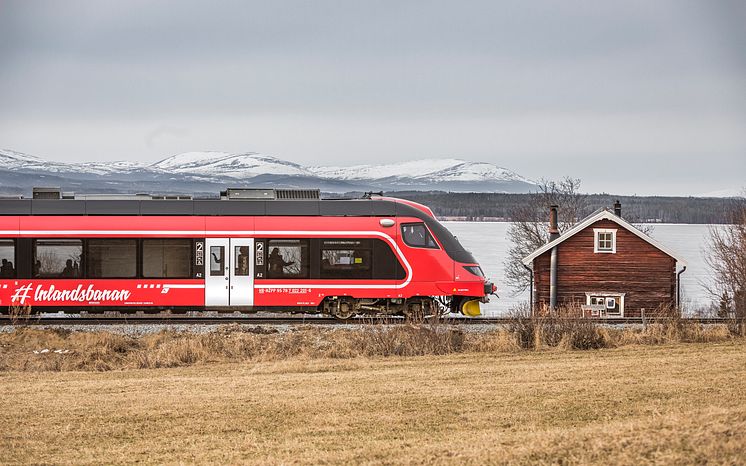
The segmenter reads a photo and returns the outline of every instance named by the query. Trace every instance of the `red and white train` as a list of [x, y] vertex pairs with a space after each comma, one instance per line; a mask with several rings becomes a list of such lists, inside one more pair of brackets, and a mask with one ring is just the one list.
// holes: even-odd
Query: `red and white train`
[[221, 199], [166, 198], [140, 195], [121, 197], [67, 195], [53, 189], [35, 189], [33, 199], [0, 199], [0, 307], [30, 306], [37, 311], [170, 310], [174, 312], [200, 310], [252, 312], [262, 310], [325, 313], [344, 319], [358, 314], [410, 315], [449, 311], [472, 316], [479, 315], [479, 306], [497, 288], [485, 278], [477, 261], [435, 217], [428, 207], [405, 200], [375, 196], [354, 200], [321, 200], [317, 190], [233, 189], [221, 193]]

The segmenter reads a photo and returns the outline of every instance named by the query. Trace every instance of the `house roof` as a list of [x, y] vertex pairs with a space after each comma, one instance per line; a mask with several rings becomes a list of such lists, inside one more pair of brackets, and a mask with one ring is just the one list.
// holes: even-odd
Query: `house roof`
[[606, 219], [611, 221], [634, 234], [663, 252], [672, 257], [683, 266], [686, 266], [686, 260], [681, 256], [663, 244], [637, 229], [631, 224], [622, 218], [605, 209], [600, 209], [595, 212], [583, 220], [554, 240], [542, 246], [521, 260], [526, 265], [531, 264], [534, 259], [544, 253], [598, 221]]

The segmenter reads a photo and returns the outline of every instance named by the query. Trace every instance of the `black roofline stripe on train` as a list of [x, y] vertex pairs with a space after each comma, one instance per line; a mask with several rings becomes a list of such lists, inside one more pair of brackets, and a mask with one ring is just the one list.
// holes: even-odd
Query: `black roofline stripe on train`
[[397, 216], [397, 206], [402, 205], [392, 201], [348, 200], [232, 200], [205, 199], [175, 200], [128, 199], [122, 200], [42, 199], [15, 199], [13, 200], [0, 200], [0, 215], [89, 216]]
[[0, 199], [0, 216], [312, 216], [335, 217], [413, 217], [423, 220], [440, 242], [449, 256], [456, 261], [466, 263], [476, 263], [473, 257], [453, 236], [444, 226], [421, 210], [407, 204], [386, 200], [274, 200], [268, 201], [246, 200], [211, 200], [207, 199], [181, 200], [86, 200], [64, 199]]

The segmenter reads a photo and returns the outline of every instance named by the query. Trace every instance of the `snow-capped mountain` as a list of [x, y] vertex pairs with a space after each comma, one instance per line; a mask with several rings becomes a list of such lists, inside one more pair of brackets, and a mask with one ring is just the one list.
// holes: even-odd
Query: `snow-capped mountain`
[[59, 174], [71, 173], [78, 174], [86, 174], [103, 175], [141, 170], [146, 168], [146, 164], [135, 162], [122, 161], [106, 162], [94, 162], [72, 163], [49, 161], [39, 157], [15, 151], [4, 149], [0, 149], [0, 170], [8, 169], [16, 171], [31, 172], [36, 171]]
[[172, 156], [150, 165], [149, 168], [168, 172], [206, 176], [228, 177], [239, 179], [249, 178], [267, 174], [276, 175], [308, 176], [312, 175], [307, 169], [298, 164], [286, 161], [273, 157], [251, 152], [240, 154], [212, 151], [204, 152], [189, 152]]
[[531, 181], [507, 169], [485, 162], [473, 162], [460, 159], [448, 158], [444, 159], [425, 159], [378, 165], [361, 165], [345, 167], [311, 167], [310, 170], [322, 178], [333, 179], [373, 184], [387, 190], [436, 190], [470, 192], [526, 192], [534, 186]]
[[405, 178], [421, 180], [460, 181], [520, 181], [530, 183], [527, 179], [511, 171], [493, 164], [482, 162], [474, 162], [458, 159], [422, 159], [411, 161], [380, 165], [360, 165], [345, 167], [310, 167], [312, 171], [322, 177], [349, 180], [374, 180], [388, 178]]
[[0, 169], [11, 170], [40, 170], [56, 172], [71, 169], [70, 164], [47, 161], [41, 158], [31, 155], [15, 151], [4, 149], [0, 149]]
[[427, 159], [380, 165], [360, 165], [347, 167], [305, 166], [266, 155], [251, 152], [233, 153], [210, 151], [177, 154], [151, 164], [125, 161], [68, 163], [51, 161], [15, 151], [0, 149], [0, 194], [28, 194], [31, 186], [59, 186], [67, 190], [79, 192], [100, 192], [215, 193], [227, 187], [252, 186], [298, 188], [318, 188], [323, 191], [340, 193], [354, 191], [385, 190], [433, 190], [491, 192], [527, 192], [535, 186], [531, 181], [509, 170], [489, 163], [452, 159]]
[[6, 169], [10, 169], [22, 167], [26, 165], [31, 165], [45, 162], [43, 160], [37, 157], [26, 154], [23, 153], [5, 149], [0, 149], [0, 166]]

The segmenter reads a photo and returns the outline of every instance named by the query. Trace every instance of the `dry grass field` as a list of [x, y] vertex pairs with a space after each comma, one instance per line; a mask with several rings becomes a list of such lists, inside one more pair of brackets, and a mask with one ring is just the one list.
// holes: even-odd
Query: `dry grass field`
[[272, 361], [216, 362], [169, 368], [97, 371], [0, 371], [0, 463], [243, 463], [266, 464], [327, 463], [482, 464], [494, 463], [533, 464], [746, 464], [746, 342], [737, 339], [718, 343], [694, 343], [579, 351], [554, 350], [501, 352], [474, 352], [418, 357], [355, 357], [346, 359], [295, 357]]

